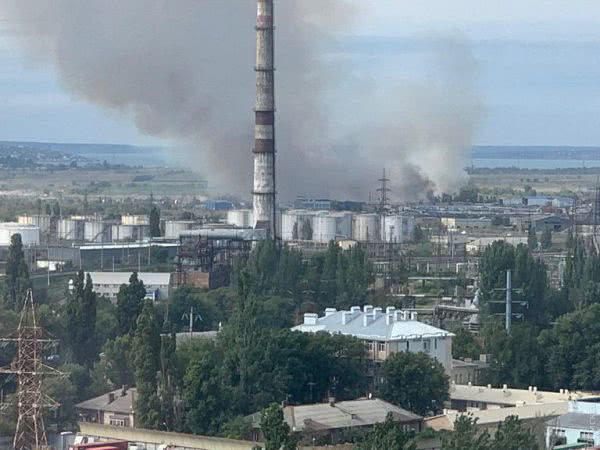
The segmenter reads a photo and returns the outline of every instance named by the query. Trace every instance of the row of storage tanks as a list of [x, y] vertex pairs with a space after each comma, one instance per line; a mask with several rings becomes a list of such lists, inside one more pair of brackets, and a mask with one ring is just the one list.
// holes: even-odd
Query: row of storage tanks
[[[312, 231], [312, 241], [326, 243], [332, 240], [340, 240], [351, 239], [363, 242], [405, 242], [410, 240], [415, 226], [415, 220], [413, 216], [403, 215], [357, 214], [350, 212], [340, 212], [301, 210], [288, 210], [281, 213], [280, 218], [280, 235], [283, 241], [287, 241], [307, 239], [302, 230], [310, 229], [304, 224], [309, 223]], [[234, 210], [228, 212], [227, 222], [238, 227], [249, 227], [253, 226], [252, 210]]]

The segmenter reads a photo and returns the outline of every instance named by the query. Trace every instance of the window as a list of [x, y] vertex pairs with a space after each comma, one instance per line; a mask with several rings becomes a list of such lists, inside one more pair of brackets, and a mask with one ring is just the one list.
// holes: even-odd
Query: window
[[410, 350], [409, 341], [406, 341], [406, 351], [409, 351]]
[[593, 445], [594, 443], [593, 432], [586, 432], [582, 431], [581, 433], [580, 431], [580, 438], [579, 436], [578, 442], [591, 444]]
[[122, 426], [122, 427], [126, 426], [126, 422], [125, 419], [110, 418], [110, 425], [117, 426]]
[[437, 338], [434, 338], [434, 348], [436, 351], [438, 346], [438, 342]]
[[368, 351], [372, 352], [374, 349], [374, 347], [373, 342], [368, 342], [365, 344]]
[[377, 346], [378, 352], [384, 352], [385, 350], [385, 343], [383, 342], [378, 342]]
[[430, 350], [430, 340], [426, 339], [424, 339], [423, 342], [423, 348], [424, 352], [429, 352]]

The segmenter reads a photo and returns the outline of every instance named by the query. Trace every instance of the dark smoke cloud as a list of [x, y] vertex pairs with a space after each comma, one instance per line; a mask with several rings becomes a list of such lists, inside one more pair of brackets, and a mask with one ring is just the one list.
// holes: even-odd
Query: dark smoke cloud
[[[143, 133], [173, 141], [176, 160], [208, 177], [223, 191], [246, 194], [251, 189], [254, 97], [255, 0], [1, 0], [0, 13], [19, 28], [19, 37], [34, 60], [54, 63], [65, 88], [75, 96], [113, 111], [134, 122]], [[465, 149], [469, 148], [480, 112], [472, 78], [474, 63], [464, 44], [456, 41], [442, 50], [435, 59], [440, 78], [430, 83], [416, 83], [405, 80], [396, 87], [382, 89], [372, 82], [373, 91], [359, 89], [350, 93], [363, 104], [364, 127], [353, 131], [335, 129], [324, 95], [339, 85], [342, 74], [335, 59], [324, 57], [322, 45], [332, 40], [336, 31], [348, 29], [357, 15], [356, 2], [340, 0], [283, 0], [276, 2], [276, 33], [278, 162], [279, 192], [289, 199], [297, 194], [365, 198], [385, 164], [396, 180], [396, 196], [410, 198], [424, 196], [427, 190], [452, 190], [460, 181]]]

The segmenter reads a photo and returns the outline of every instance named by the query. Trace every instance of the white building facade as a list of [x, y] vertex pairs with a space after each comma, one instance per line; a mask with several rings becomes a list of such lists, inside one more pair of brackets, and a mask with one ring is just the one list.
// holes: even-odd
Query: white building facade
[[418, 321], [416, 313], [407, 311], [397, 310], [393, 307], [388, 307], [384, 310], [366, 304], [362, 309], [358, 306], [354, 306], [348, 311], [341, 311], [331, 308], [325, 309], [325, 315], [320, 317], [316, 314], [304, 314], [304, 323], [293, 328], [296, 331], [316, 333], [322, 331], [332, 334], [341, 334], [355, 337], [365, 342], [369, 358], [376, 362], [383, 362], [391, 355], [398, 352], [423, 352], [439, 361], [449, 376], [452, 368], [452, 333]]
[[600, 445], [600, 403], [584, 401], [570, 401], [568, 405], [568, 412], [564, 414], [546, 422], [546, 443], [548, 449], [560, 445], [586, 444], [590, 446]]
[[[108, 298], [115, 302], [121, 285], [129, 283], [132, 272], [88, 272], [92, 280], [94, 291], [100, 296], [104, 296]], [[146, 298], [156, 300], [160, 300], [168, 298], [171, 285], [171, 273], [167, 272], [140, 272], [137, 277], [143, 282], [147, 292]]]

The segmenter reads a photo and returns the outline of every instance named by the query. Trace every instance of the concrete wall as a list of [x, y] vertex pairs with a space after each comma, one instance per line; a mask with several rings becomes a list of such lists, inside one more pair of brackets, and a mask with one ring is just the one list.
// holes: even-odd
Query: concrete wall
[[173, 446], [178, 449], [203, 450], [252, 450], [258, 443], [253, 442], [187, 434], [163, 432], [159, 431], [110, 426], [81, 422], [79, 422], [80, 434], [99, 438], [105, 440], [124, 440], [141, 444], [145, 446], [146, 450], [158, 450], [159, 445], [168, 444]]

